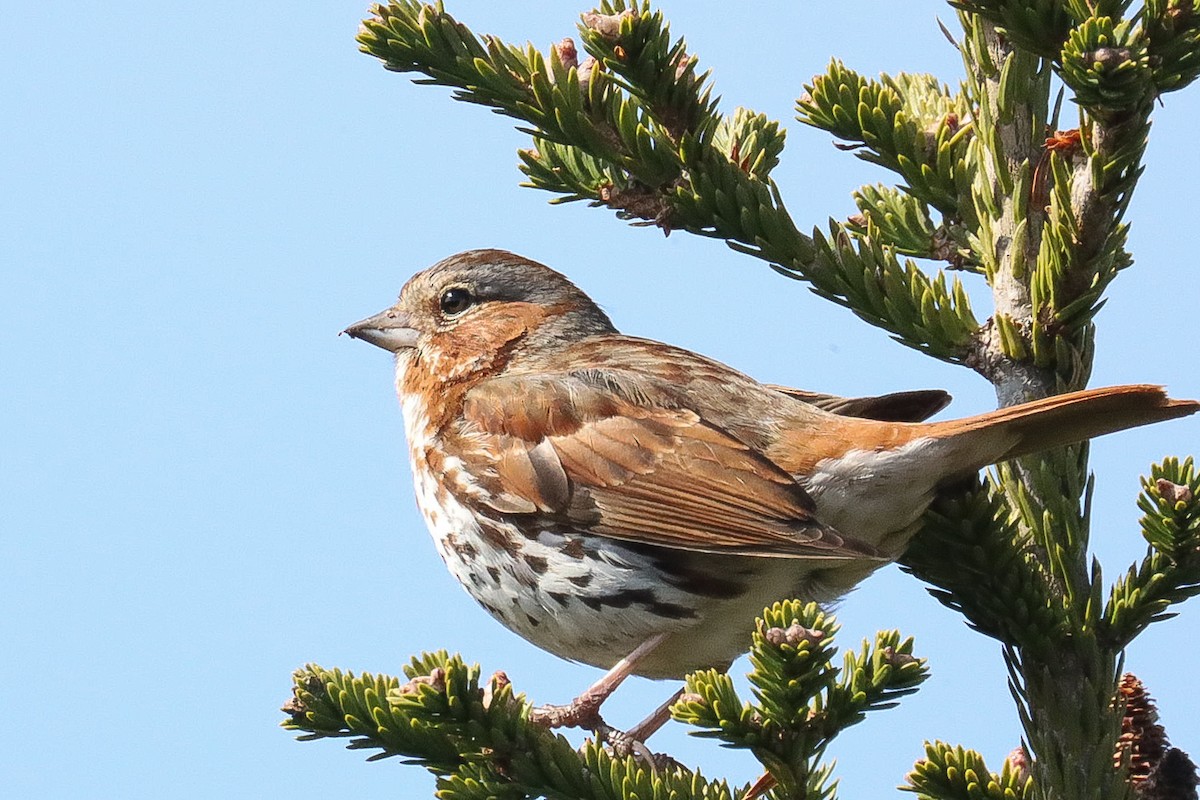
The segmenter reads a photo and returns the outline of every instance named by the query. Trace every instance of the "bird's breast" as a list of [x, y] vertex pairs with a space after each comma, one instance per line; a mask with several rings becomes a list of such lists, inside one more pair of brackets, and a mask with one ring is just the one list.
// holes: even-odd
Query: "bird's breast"
[[[461, 458], [447, 449], [431, 425], [421, 398], [402, 395], [416, 500], [439, 555], [464, 589], [497, 620], [530, 642], [564, 658], [607, 668], [656, 633], [670, 633], [666, 642], [639, 667], [639, 673], [653, 677], [679, 677], [692, 669], [724, 665], [746, 649], [752, 619], [769, 602], [807, 587], [804, 567], [772, 559], [724, 558], [627, 543], [536, 515], [499, 514], [482, 502], [482, 488]], [[703, 625], [705, 634], [688, 633]]]
[[562, 527], [535, 525], [512, 515], [485, 514], [471, 499], [470, 476], [461, 473], [455, 458], [442, 457], [443, 472], [437, 473], [414, 452], [413, 475], [417, 502], [440, 557], [465, 591], [502, 624], [537, 646], [568, 659], [607, 668], [655, 633], [687, 630], [699, 622], [687, 592], [664, 581], [652, 558], [618, 542]]

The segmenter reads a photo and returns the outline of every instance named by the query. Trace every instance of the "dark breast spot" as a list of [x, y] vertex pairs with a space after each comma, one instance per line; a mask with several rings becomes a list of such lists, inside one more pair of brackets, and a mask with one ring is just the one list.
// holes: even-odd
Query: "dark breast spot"
[[670, 584], [689, 593], [715, 599], [730, 599], [739, 597], [745, 593], [747, 585], [743, 582], [722, 577], [695, 572], [674, 577], [667, 575], [667, 579]]
[[516, 538], [504, 526], [478, 517], [481, 535], [486, 542], [495, 549], [515, 556], [521, 551], [522, 546]]
[[652, 559], [655, 566], [670, 585], [688, 593], [715, 599], [730, 599], [742, 596], [745, 592], [748, 582], [754, 578], [752, 572], [734, 569], [732, 564], [723, 569], [712, 569], [697, 562], [716, 558], [699, 554], [688, 554], [640, 544], [631, 544], [631, 548]]
[[645, 608], [649, 613], [663, 618], [676, 619], [694, 618], [696, 614], [693, 610], [682, 605], [660, 601], [651, 589], [637, 589], [617, 592], [609, 595], [593, 596], [584, 596], [579, 598], [584, 604], [596, 611], [600, 611], [607, 607], [615, 609], [624, 609], [636, 604]]
[[672, 619], [681, 619], [696, 618], [696, 612], [692, 609], [681, 605], [665, 602], [655, 601], [645, 605], [646, 609], [652, 614], [661, 617]]
[[474, 559], [478, 552], [475, 546], [468, 541], [463, 541], [452, 534], [446, 537], [446, 540], [451, 549], [465, 561], [470, 561]]

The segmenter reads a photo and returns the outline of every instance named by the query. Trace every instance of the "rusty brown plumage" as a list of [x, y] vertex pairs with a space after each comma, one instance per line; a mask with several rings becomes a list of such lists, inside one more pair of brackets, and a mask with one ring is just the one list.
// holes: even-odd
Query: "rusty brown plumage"
[[569, 659], [655, 677], [679, 676], [699, 667], [723, 666], [746, 649], [751, 622], [763, 606], [787, 594], [826, 601], [839, 596], [873, 570], [899, 556], [938, 488], [992, 463], [1120, 430], [1196, 413], [1200, 403], [1169, 399], [1159, 386], [1122, 386], [1076, 392], [957, 420], [927, 422], [950, 398], [941, 391], [905, 392], [871, 398], [844, 398], [763, 384], [723, 364], [668, 344], [621, 335], [595, 303], [560, 273], [504, 250], [479, 250], [453, 256], [411, 278], [394, 306], [346, 331], [393, 352], [419, 505], [445, 563], [473, 596], [504, 624], [540, 646]]

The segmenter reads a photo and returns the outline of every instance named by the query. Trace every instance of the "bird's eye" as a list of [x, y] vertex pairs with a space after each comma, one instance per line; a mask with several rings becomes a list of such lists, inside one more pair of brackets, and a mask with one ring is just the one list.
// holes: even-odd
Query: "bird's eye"
[[457, 287], [446, 290], [441, 296], [439, 302], [440, 309], [444, 314], [452, 316], [462, 313], [474, 303], [474, 299], [468, 289]]

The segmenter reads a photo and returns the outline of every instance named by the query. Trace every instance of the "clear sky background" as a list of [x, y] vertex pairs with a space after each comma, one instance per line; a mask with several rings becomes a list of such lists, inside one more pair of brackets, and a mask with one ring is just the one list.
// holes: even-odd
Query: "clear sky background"
[[[950, 414], [978, 413], [995, 405], [989, 386], [971, 371], [929, 360], [720, 242], [627, 227], [606, 210], [547, 206], [548, 195], [518, 187], [515, 150], [527, 141], [506, 120], [385, 71], [353, 42], [366, 0], [294, 4], [158, 3], [10, 4], [0, 20], [0, 369], [0, 647], [6, 670], [0, 696], [0, 793], [7, 797], [430, 797], [433, 778], [394, 760], [371, 764], [336, 742], [298, 743], [278, 727], [293, 668], [305, 663], [395, 673], [413, 652], [445, 647], [507, 674], [538, 701], [565, 701], [598, 675], [528, 646], [480, 611], [444, 570], [415, 511], [388, 354], [335, 334], [349, 323], [388, 306], [408, 275], [457, 250], [495, 246], [514, 250], [564, 270], [609, 311], [622, 330], [687, 346], [769, 381], [848, 394], [943, 386], [957, 397]], [[663, 2], [661, 7], [714, 75], [726, 111], [743, 104], [788, 122], [790, 142], [776, 176], [801, 228], [852, 213], [851, 188], [892, 177], [835, 150], [826, 135], [790, 121], [801, 85], [836, 55], [861, 72], [929, 71], [957, 83], [961, 65], [934, 20], [955, 21], [944, 2]], [[995, 643], [976, 635], [893, 566], [872, 577], [840, 606], [844, 646], [892, 626], [914, 635], [934, 674], [920, 693], [848, 732], [834, 746], [845, 797], [882, 796], [897, 784], [931, 738], [979, 748], [996, 770], [1021, 736]], [[1116, 282], [1101, 316], [1094, 383], [1163, 382], [1178, 396], [1200, 397], [1196, 359], [1197, 131], [1200, 90], [1165, 96], [1131, 215], [1136, 266]], [[1096, 445], [1095, 550], [1112, 578], [1143, 553], [1133, 501], [1141, 472], [1165, 454], [1200, 450], [1198, 419], [1111, 437]], [[1200, 716], [1192, 673], [1200, 608], [1185, 608], [1182, 618], [1156, 626], [1130, 649], [1127, 665], [1147, 682], [1173, 741], [1200, 757]], [[475, 29], [541, 46], [573, 33], [579, 5], [451, 0], [448, 8]], [[751, 781], [758, 768], [749, 756], [689, 738], [676, 726], [653, 743], [711, 774]], [[613, 698], [611, 721], [630, 725], [675, 687], [637, 679]]]

